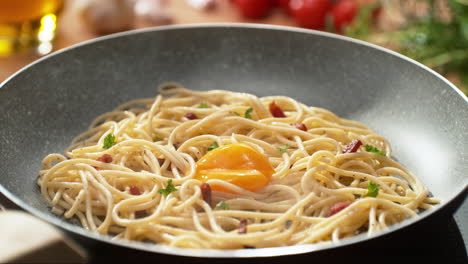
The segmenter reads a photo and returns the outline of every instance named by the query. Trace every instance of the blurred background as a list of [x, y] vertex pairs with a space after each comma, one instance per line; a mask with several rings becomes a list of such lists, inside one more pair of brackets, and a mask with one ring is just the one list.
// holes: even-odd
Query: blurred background
[[468, 0], [14, 0], [0, 0], [0, 83], [24, 66], [49, 53], [86, 40], [109, 34], [133, 29], [178, 24], [221, 22], [261, 23], [308, 28], [330, 32], [364, 40], [391, 49], [408, 56], [434, 69], [458, 86], [461, 91], [468, 95]]

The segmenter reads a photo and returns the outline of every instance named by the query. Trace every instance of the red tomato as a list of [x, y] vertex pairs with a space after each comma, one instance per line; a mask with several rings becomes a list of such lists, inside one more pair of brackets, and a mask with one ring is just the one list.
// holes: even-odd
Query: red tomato
[[289, 5], [290, 1], [291, 0], [275, 0], [275, 4], [280, 7], [284, 10], [289, 13], [290, 11]]
[[290, 0], [290, 5], [289, 5], [291, 12], [298, 24], [302, 27], [321, 30], [325, 27], [327, 13], [329, 12], [332, 7], [332, 3], [331, 0]]
[[331, 14], [333, 19], [334, 28], [336, 32], [341, 33], [343, 32], [344, 27], [352, 22], [358, 11], [358, 7], [355, 1], [351, 0], [339, 0], [335, 5], [332, 10]]
[[237, 7], [240, 11], [243, 16], [247, 18], [256, 19], [261, 18], [267, 15], [273, 6], [273, 1], [271, 0], [234, 0], [234, 2]]

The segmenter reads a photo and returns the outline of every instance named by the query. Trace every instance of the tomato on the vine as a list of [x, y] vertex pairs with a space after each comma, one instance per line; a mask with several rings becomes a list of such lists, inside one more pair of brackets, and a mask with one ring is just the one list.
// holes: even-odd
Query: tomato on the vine
[[289, 5], [291, 13], [299, 25], [302, 27], [313, 29], [322, 30], [325, 28], [326, 20], [327, 13], [331, 10], [332, 6], [332, 0], [291, 0]]
[[290, 10], [289, 6], [290, 0], [275, 0], [275, 4], [284, 10], [288, 13], [290, 12]]
[[256, 19], [261, 18], [265, 16], [269, 13], [273, 6], [273, 1], [271, 0], [234, 0], [234, 3], [240, 11], [243, 16], [247, 18]]
[[358, 7], [357, 3], [353, 0], [339, 0], [333, 7], [331, 14], [335, 31], [339, 33], [343, 33], [343, 31], [344, 27], [352, 22], [358, 12]]

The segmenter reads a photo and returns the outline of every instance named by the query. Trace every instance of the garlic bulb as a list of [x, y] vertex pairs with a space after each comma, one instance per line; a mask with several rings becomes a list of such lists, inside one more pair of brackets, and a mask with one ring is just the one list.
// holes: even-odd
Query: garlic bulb
[[134, 13], [133, 11], [134, 1], [130, 0], [80, 0], [78, 7], [80, 15], [83, 20], [88, 26], [92, 30], [96, 33], [101, 34], [108, 34], [123, 31], [132, 28], [134, 20]]
[[173, 20], [166, 7], [166, 0], [136, 0], [134, 9], [136, 17], [137, 23], [140, 26], [155, 26], [171, 24]]
[[187, 3], [193, 7], [197, 9], [207, 10], [215, 8], [217, 3], [216, 4], [216, 0], [186, 0]]

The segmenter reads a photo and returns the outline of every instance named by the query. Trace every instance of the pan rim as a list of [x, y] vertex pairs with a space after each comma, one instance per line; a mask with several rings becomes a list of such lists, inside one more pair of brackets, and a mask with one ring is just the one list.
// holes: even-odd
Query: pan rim
[[[316, 252], [350, 245], [371, 240], [402, 229], [422, 220], [438, 212], [449, 205], [460, 196], [466, 195], [468, 188], [468, 178], [463, 185], [453, 191], [454, 195], [433, 209], [422, 213], [416, 217], [394, 225], [383, 231], [368, 237], [365, 234], [342, 240], [337, 244], [326, 242], [322, 244], [313, 244], [268, 248], [225, 250], [203, 249], [192, 249], [178, 248], [134, 241], [120, 240], [111, 240], [111, 236], [89, 232], [80, 226], [74, 225], [58, 217], [53, 217], [29, 205], [9, 191], [0, 182], [0, 192], [17, 205], [43, 220], [72, 233], [102, 242], [114, 245], [162, 254], [192, 257], [219, 258], [244, 258], [265, 257], [282, 256]], [[267, 30], [284, 31], [316, 35], [354, 43], [378, 50], [397, 57], [415, 65], [427, 71], [441, 80], [447, 85], [453, 89], [468, 103], [468, 98], [452, 83], [430, 68], [399, 53], [364, 41], [330, 33], [286, 26], [242, 23], [201, 23], [197, 24], [175, 25], [133, 30], [109, 35], [85, 41], [54, 52], [31, 63], [16, 72], [0, 84], [0, 93], [5, 85], [28, 69], [41, 62], [62, 53], [99, 42], [137, 34], [186, 29], [227, 28], [239, 28], [261, 30]]]
[[190, 29], [197, 28], [197, 29], [208, 28], [236, 28], [259, 29], [268, 30], [285, 31], [317, 35], [349, 42], [369, 47], [390, 54], [420, 67], [429, 72], [437, 77], [453, 89], [468, 103], [468, 97], [452, 83], [440, 74], [427, 66], [419, 62], [397, 52], [372, 43], [357, 39], [332, 33], [310, 29], [300, 28], [289, 26], [274, 25], [250, 23], [195, 23], [191, 24], [184, 24], [160, 26], [152, 28], [147, 28], [137, 29], [111, 34], [83, 41], [69, 46], [53, 52], [38, 59], [18, 70], [2, 82], [0, 84], [0, 90], [12, 79], [24, 71], [49, 58], [75, 49], [95, 43], [118, 38], [137, 34], [162, 31]]

